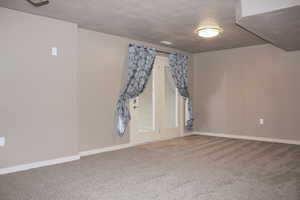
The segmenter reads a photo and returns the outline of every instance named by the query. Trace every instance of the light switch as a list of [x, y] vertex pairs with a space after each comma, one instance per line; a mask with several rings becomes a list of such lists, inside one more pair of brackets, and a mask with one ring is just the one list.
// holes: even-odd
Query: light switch
[[262, 118], [259, 119], [259, 124], [262, 125], [264, 124], [264, 119]]
[[5, 145], [5, 137], [0, 137], [0, 147], [4, 147]]
[[58, 56], [58, 51], [57, 47], [52, 47], [51, 50], [51, 55], [54, 56]]

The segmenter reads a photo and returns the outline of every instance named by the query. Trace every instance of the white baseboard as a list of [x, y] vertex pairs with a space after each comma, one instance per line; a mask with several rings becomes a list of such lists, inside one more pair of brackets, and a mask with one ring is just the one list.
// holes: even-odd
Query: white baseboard
[[48, 160], [44, 161], [40, 161], [32, 163], [19, 165], [11, 167], [5, 168], [0, 168], [0, 175], [2, 175], [16, 172], [23, 171], [35, 168], [43, 167], [53, 165], [59, 164], [76, 160], [79, 160], [80, 158], [80, 156], [78, 155], [73, 155], [75, 156], [63, 157], [61, 158]]
[[229, 138], [238, 139], [249, 140], [260, 141], [267, 142], [278, 143], [289, 144], [300, 145], [300, 141], [296, 140], [277, 139], [263, 137], [245, 136], [237, 135], [227, 134], [219, 133], [201, 132], [194, 132], [195, 135], [202, 135], [209, 136], [220, 137]]
[[180, 137], [188, 136], [193, 134], [193, 132], [188, 132], [190, 133], [184, 133], [184, 135], [182, 136], [178, 136], [167, 138], [157, 140], [149, 142], [145, 142], [129, 143], [107, 147], [96, 149], [85, 151], [79, 152], [80, 157], [82, 157], [97, 154], [105, 152], [114, 151], [131, 147], [146, 144], [156, 142], [172, 139]]
[[[16, 172], [23, 171], [35, 168], [43, 167], [52, 165], [59, 164], [71, 161], [78, 160], [82, 157], [101, 153], [105, 152], [114, 151], [131, 147], [148, 143], [149, 142], [144, 142], [146, 143], [129, 143], [118, 145], [107, 147], [96, 149], [86, 151], [82, 151], [77, 155], [55, 159], [50, 160], [42, 161], [26, 164], [5, 168], [0, 168], [0, 175], [2, 175]], [[194, 132], [188, 132], [190, 133], [186, 133], [182, 136], [178, 136], [172, 138], [187, 136], [194, 134]], [[173, 139], [171, 138], [165, 138], [167, 139], [162, 139], [164, 140]], [[158, 142], [156, 141], [151, 141], [154, 142]], [[159, 140], [157, 141], [161, 141], [163, 140]]]
[[194, 132], [190, 131], [188, 132], [183, 133], [182, 137], [194, 135]]
[[107, 147], [101, 148], [85, 151], [83, 151], [79, 152], [80, 157], [81, 157], [97, 154], [105, 152], [114, 151], [135, 146], [135, 144], [127, 143], [125, 144], [118, 145]]

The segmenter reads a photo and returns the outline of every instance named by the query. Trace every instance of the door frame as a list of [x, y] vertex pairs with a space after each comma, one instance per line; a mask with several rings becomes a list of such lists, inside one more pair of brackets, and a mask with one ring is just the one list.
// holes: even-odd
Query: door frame
[[[157, 92], [164, 92], [165, 86], [164, 89], [157, 89], [159, 83], [164, 84], [165, 72], [165, 66], [161, 66], [164, 65], [159, 63], [154, 63], [152, 71], [153, 85], [153, 92], [152, 96], [153, 102], [153, 126], [154, 131], [148, 132], [140, 132], [138, 129], [138, 110], [135, 110], [134, 107], [133, 100], [130, 100], [130, 103], [129, 103], [132, 120], [130, 120], [129, 126], [130, 144], [138, 144], [147, 143], [155, 141], [171, 139], [171, 138], [180, 137], [184, 136], [184, 114], [185, 116], [184, 107], [184, 101], [183, 97], [179, 94], [176, 88], [177, 102], [177, 124], [178, 126], [175, 134], [172, 133], [172, 128], [163, 128], [163, 124], [162, 124], [165, 119], [162, 118], [163, 106], [164, 99], [158, 99], [165, 95]], [[155, 61], [161, 61], [166, 64], [168, 63], [168, 58], [164, 55], [159, 54], [156, 57]], [[140, 136], [139, 134], [144, 134], [144, 136]]]

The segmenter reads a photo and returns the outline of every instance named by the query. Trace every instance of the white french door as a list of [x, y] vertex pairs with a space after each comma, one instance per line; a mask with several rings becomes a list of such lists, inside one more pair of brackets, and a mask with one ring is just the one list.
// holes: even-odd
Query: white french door
[[144, 143], [158, 140], [162, 140], [180, 136], [183, 135], [183, 100], [178, 93], [168, 67], [168, 58], [164, 56], [156, 56], [156, 57], [152, 73], [148, 81], [144, 91], [139, 97], [130, 101], [131, 120], [130, 123], [130, 139], [131, 143]]

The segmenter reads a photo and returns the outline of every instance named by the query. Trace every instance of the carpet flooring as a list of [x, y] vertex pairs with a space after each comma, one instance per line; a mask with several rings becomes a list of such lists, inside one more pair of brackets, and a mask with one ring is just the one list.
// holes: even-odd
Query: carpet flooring
[[6, 200], [193, 200], [300, 200], [300, 146], [252, 141], [231, 139], [203, 136], [190, 136], [181, 138], [147, 144], [126, 149], [89, 156], [73, 162], [0, 176], [0, 200]]

